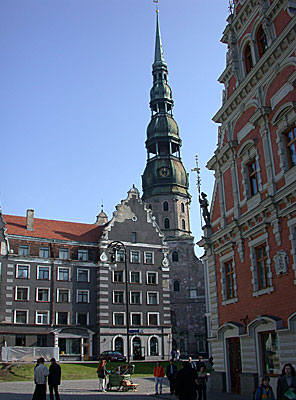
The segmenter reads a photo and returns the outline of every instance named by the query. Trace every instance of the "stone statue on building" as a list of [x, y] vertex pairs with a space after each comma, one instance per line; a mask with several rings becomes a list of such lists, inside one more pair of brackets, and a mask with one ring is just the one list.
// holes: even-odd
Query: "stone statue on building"
[[203, 192], [201, 192], [201, 196], [199, 198], [200, 208], [201, 206], [203, 218], [205, 222], [206, 226], [210, 226], [210, 214], [208, 209], [209, 205], [209, 203], [207, 199], [207, 195]]

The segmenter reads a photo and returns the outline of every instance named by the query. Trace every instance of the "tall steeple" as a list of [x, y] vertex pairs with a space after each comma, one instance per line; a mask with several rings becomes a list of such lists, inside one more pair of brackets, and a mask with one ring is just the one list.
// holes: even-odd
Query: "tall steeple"
[[147, 131], [146, 150], [147, 148], [147, 163], [142, 177], [143, 193], [143, 200], [147, 202], [152, 209], [162, 230], [171, 237], [174, 237], [190, 233], [189, 220], [189, 210], [190, 196], [188, 192], [188, 176], [182, 163], [180, 154], [181, 140], [179, 136], [179, 129], [172, 112], [174, 104], [172, 95], [172, 91], [168, 83], [168, 69], [164, 58], [159, 21], [159, 14], [157, 9], [155, 52], [154, 62], [152, 67], [153, 83], [150, 95], [151, 120], [148, 126]]

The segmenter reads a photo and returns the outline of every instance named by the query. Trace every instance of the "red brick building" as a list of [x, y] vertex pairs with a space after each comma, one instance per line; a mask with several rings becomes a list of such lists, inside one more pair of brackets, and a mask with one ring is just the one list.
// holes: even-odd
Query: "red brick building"
[[269, 374], [273, 385], [285, 362], [296, 363], [296, 308], [294, 299], [296, 292], [296, 117], [295, 109], [296, 57], [295, 51], [296, 37], [296, 2], [284, 0], [236, 0], [221, 41], [228, 45], [225, 69], [218, 80], [224, 84], [222, 105], [214, 117], [214, 121], [220, 124], [218, 131], [218, 147], [206, 166], [215, 172], [215, 182], [210, 213], [211, 224], [204, 227], [204, 236], [199, 243], [205, 250], [204, 260], [207, 264], [208, 316], [209, 340], [215, 364], [215, 371], [212, 377], [212, 388], [250, 395], [262, 374]]

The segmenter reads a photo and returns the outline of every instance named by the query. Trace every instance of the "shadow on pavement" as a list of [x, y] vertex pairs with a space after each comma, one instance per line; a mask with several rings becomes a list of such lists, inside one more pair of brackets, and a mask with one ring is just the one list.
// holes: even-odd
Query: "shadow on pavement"
[[[98, 393], [86, 394], [85, 393], [79, 395], [79, 394], [75, 395], [71, 394], [60, 393], [61, 400], [83, 400], [81, 399], [94, 400], [101, 399], [105, 398], [110, 399], [112, 395], [112, 400], [122, 400], [122, 396], [129, 396], [126, 398], [130, 399], [136, 396], [136, 400], [143, 400], [148, 398], [146, 397], [155, 397], [154, 395], [142, 394], [135, 392], [121, 392], [120, 394], [112, 393]], [[32, 400], [32, 394], [23, 394], [5, 393], [1, 393], [1, 400]], [[48, 399], [48, 394], [47, 397]]]

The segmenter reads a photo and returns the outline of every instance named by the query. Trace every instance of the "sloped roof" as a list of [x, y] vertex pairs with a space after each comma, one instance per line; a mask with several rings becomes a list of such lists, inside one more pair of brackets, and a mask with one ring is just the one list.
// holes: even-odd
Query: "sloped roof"
[[101, 236], [104, 228], [104, 225], [99, 226], [94, 224], [88, 224], [64, 221], [42, 219], [34, 218], [34, 230], [32, 231], [26, 229], [26, 217], [10, 215], [3, 215], [3, 219], [6, 224], [5, 228], [7, 229], [6, 233], [9, 235], [28, 236], [29, 237], [51, 239], [84, 242], [97, 242]]

